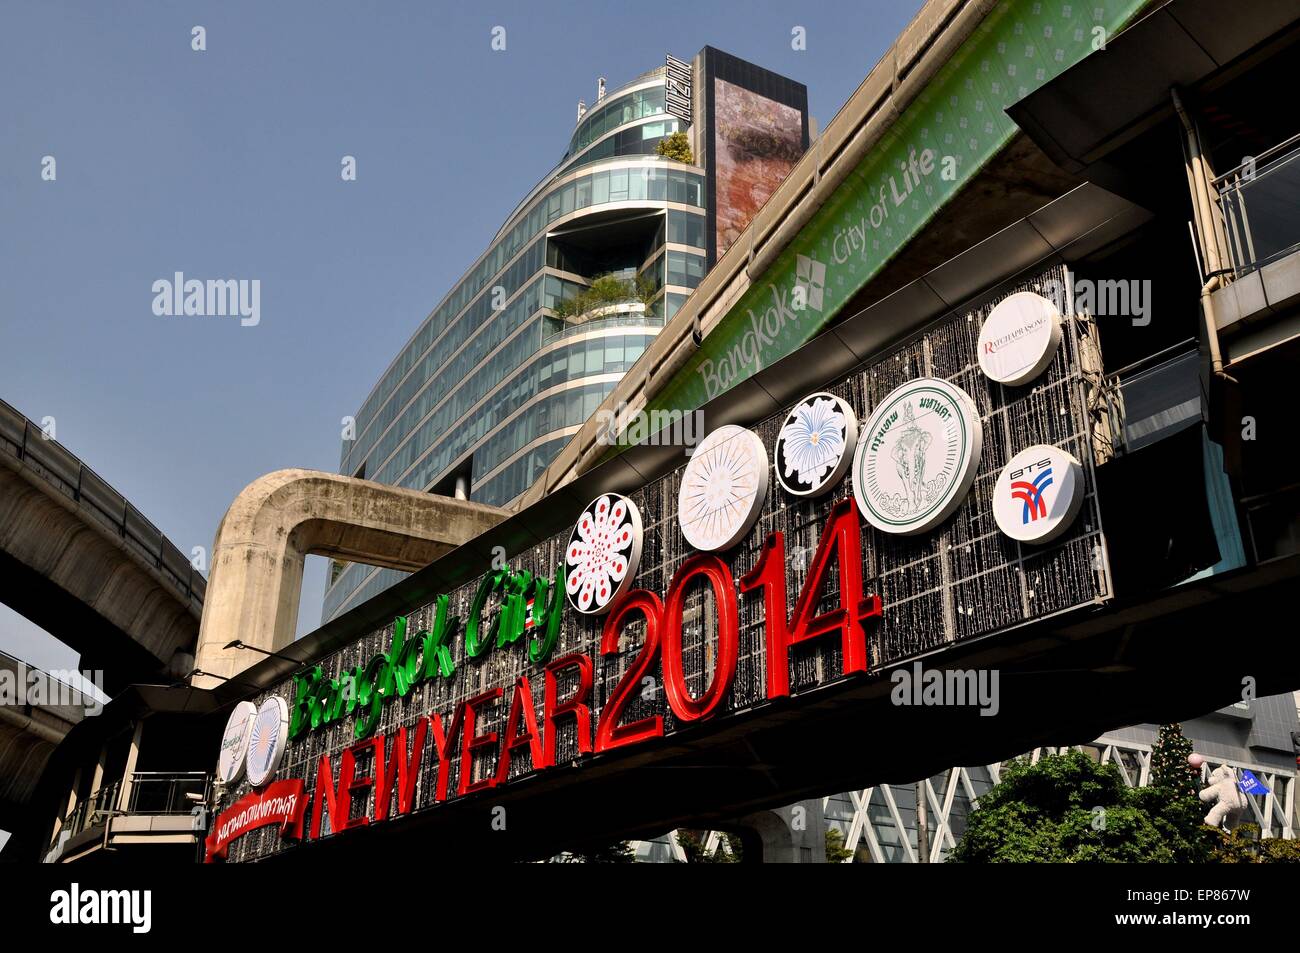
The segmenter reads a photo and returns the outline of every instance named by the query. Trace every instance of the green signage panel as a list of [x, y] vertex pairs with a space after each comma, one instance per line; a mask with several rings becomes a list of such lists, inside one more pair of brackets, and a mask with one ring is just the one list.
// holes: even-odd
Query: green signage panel
[[1018, 131], [1004, 110], [1094, 51], [1103, 56], [1106, 41], [1144, 5], [1145, 0], [1092, 0], [1086, 3], [1057, 0], [1013, 0], [991, 13], [815, 216], [733, 308], [676, 376], [649, 404], [646, 410], [693, 410], [792, 352], [815, 336]]

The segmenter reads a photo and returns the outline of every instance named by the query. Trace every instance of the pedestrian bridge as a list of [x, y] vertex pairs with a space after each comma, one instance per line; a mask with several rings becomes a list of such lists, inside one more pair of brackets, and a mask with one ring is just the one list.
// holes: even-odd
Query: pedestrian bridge
[[61, 444], [46, 437], [41, 428], [8, 404], [0, 400], [0, 600], [81, 655], [80, 668], [104, 671], [104, 689], [110, 696], [129, 683], [177, 679], [191, 669], [206, 583], [187, 557], [119, 493]]
[[31, 804], [34, 793], [51, 754], [70, 729], [86, 715], [95, 713], [100, 707], [98, 700], [85, 694], [78, 688], [49, 673], [41, 672], [0, 651], [0, 829], [13, 830], [23, 821], [23, 811]]

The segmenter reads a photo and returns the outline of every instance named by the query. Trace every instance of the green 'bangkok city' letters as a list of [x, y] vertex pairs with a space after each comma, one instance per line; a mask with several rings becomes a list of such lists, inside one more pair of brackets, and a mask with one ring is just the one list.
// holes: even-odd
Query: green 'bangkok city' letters
[[[413, 688], [436, 677], [451, 678], [456, 669], [451, 647], [460, 619], [448, 616], [449, 597], [443, 594], [435, 600], [435, 617], [432, 629], [420, 630], [407, 639], [407, 617], [395, 618], [391, 648], [335, 678], [326, 679], [319, 665], [294, 676], [295, 698], [291, 709], [290, 740], [355, 714], [355, 738], [369, 737], [377, 728], [385, 700], [407, 696]], [[558, 639], [564, 603], [560, 566], [552, 579], [506, 568], [485, 574], [474, 597], [465, 634], [466, 655], [473, 660], [484, 658], [494, 642], [498, 648], [518, 642], [531, 623], [536, 635], [528, 643], [528, 657], [531, 664], [548, 660]], [[499, 592], [500, 608], [484, 626], [482, 615], [491, 594]]]

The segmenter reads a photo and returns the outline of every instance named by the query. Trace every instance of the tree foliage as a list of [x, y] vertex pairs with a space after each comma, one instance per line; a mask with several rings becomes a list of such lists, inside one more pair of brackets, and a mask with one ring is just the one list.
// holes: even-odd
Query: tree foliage
[[685, 863], [739, 863], [744, 858], [740, 836], [730, 833], [723, 833], [724, 840], [712, 854], [707, 851], [704, 842], [697, 833], [687, 830], [678, 830], [676, 835], [678, 844], [682, 849], [686, 857]]
[[602, 848], [586, 852], [575, 852], [572, 856], [575, 861], [585, 863], [613, 863], [622, 864], [635, 862], [635, 854], [630, 844], [625, 841], [620, 841]]
[[1206, 829], [1188, 809], [1196, 804], [1163, 788], [1127, 788], [1115, 764], [1098, 764], [1080, 751], [1046, 756], [1034, 765], [1024, 760], [1009, 763], [1000, 783], [980, 798], [952, 860], [970, 862], [1192, 862], [1207, 860], [1210, 841]]
[[656, 290], [653, 281], [640, 274], [634, 279], [625, 279], [608, 273], [592, 279], [590, 286], [570, 298], [560, 300], [552, 309], [557, 318], [566, 319], [577, 317], [597, 308], [627, 302], [639, 301], [649, 310]]
[[671, 134], [656, 145], [656, 154], [687, 164], [693, 164], [693, 155], [687, 134], [683, 131], [678, 131]]
[[1177, 797], [1185, 797], [1196, 801], [1199, 788], [1199, 772], [1187, 761], [1193, 752], [1192, 742], [1184, 736], [1180, 725], [1175, 723], [1162, 726], [1152, 751], [1151, 768], [1151, 786], [1165, 789]]
[[843, 863], [854, 853], [844, 846], [845, 841], [844, 836], [837, 828], [830, 827], [826, 830], [825, 841], [826, 858], [828, 863]]
[[1300, 863], [1300, 841], [1275, 838], [1259, 839], [1260, 828], [1254, 824], [1242, 824], [1231, 831], [1216, 832], [1219, 839], [1210, 857], [1211, 862], [1228, 864], [1243, 863]]

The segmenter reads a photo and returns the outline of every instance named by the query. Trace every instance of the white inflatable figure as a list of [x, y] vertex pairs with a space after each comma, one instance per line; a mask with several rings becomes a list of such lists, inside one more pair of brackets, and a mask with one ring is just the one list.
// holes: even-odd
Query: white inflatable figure
[[1204, 823], [1212, 827], [1226, 827], [1228, 822], [1234, 822], [1236, 818], [1248, 805], [1246, 795], [1239, 790], [1234, 770], [1229, 766], [1223, 765], [1211, 772], [1209, 779], [1209, 786], [1199, 792], [1199, 798], [1202, 802], [1213, 805], [1204, 819]]

